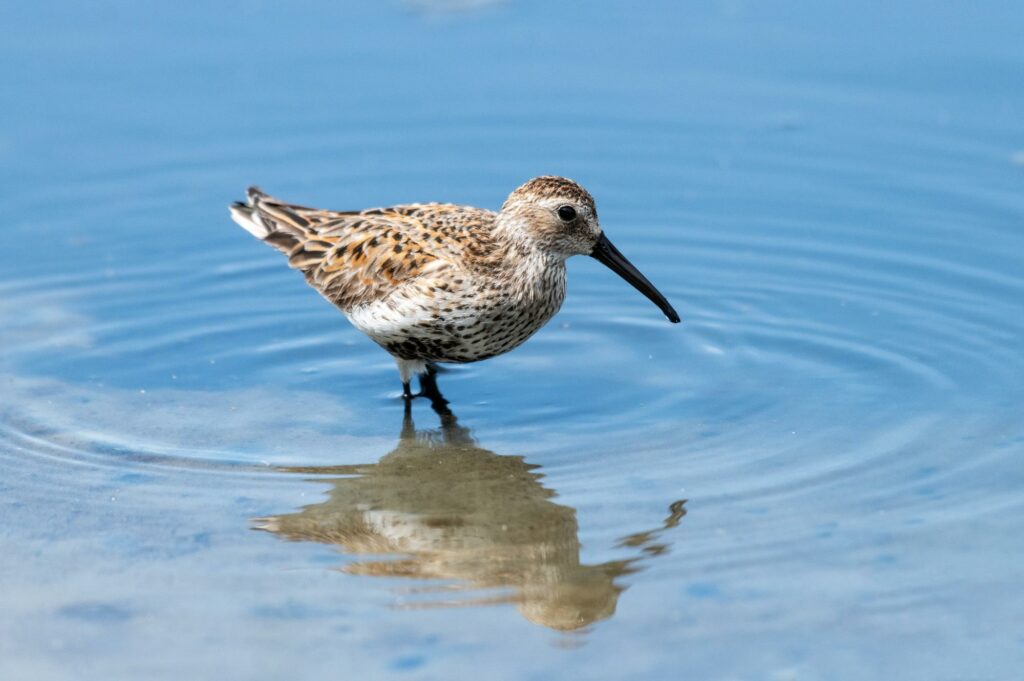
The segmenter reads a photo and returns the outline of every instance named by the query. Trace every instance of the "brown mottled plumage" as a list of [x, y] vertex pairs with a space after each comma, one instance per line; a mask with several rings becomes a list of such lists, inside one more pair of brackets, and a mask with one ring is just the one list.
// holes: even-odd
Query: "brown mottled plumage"
[[452, 204], [413, 204], [351, 212], [326, 211], [285, 203], [251, 187], [246, 202], [231, 205], [232, 216], [242, 227], [287, 255], [290, 266], [303, 272], [308, 283], [344, 312], [353, 324], [395, 357], [408, 395], [409, 377], [436, 362], [472, 362], [512, 350], [543, 326], [558, 311], [566, 292], [565, 259], [576, 254], [592, 255], [618, 272], [660, 306], [673, 322], [679, 319], [667, 302], [611, 245], [601, 232], [592, 196], [578, 184], [566, 178], [547, 176], [532, 179], [510, 194], [500, 212]]

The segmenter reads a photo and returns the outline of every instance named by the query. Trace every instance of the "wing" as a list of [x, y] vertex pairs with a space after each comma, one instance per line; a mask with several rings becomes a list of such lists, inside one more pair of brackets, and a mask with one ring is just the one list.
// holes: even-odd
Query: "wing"
[[344, 310], [382, 300], [404, 285], [458, 263], [466, 241], [464, 237], [473, 221], [493, 216], [489, 211], [453, 205], [419, 204], [354, 212], [340, 212], [315, 209], [281, 202], [254, 188], [249, 190], [249, 201], [231, 206], [236, 221], [252, 233], [288, 256], [290, 266], [303, 272], [308, 282]]

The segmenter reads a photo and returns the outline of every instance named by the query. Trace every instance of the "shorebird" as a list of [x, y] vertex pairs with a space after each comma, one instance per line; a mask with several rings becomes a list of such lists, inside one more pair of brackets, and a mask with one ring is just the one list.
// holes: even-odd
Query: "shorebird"
[[566, 293], [566, 260], [573, 255], [590, 255], [610, 268], [657, 305], [673, 324], [681, 319], [662, 294], [620, 253], [602, 231], [592, 196], [580, 185], [564, 177], [542, 176], [530, 180], [510, 193], [499, 212], [467, 206], [437, 203], [401, 205], [357, 211], [322, 210], [283, 202], [251, 186], [246, 201], [230, 205], [232, 218], [247, 231], [287, 255], [290, 266], [303, 272], [308, 283], [345, 314], [352, 324], [395, 357], [406, 398], [412, 398], [411, 378], [418, 374], [423, 395], [441, 400], [434, 377], [437, 363], [465, 363], [486, 359], [513, 350], [537, 331], [559, 310]]

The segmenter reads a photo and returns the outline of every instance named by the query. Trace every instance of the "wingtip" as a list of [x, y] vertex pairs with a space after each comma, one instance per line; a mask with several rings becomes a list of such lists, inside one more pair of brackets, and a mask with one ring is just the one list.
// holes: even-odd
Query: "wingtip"
[[258, 199], [263, 198], [267, 196], [267, 194], [257, 186], [251, 186], [247, 188], [246, 192], [250, 205], [254, 204]]

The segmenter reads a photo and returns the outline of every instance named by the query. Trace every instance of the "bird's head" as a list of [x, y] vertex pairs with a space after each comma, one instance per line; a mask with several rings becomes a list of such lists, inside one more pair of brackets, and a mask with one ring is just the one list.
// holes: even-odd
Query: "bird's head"
[[555, 255], [567, 258], [573, 255], [589, 254], [594, 248], [602, 233], [593, 199], [583, 187], [570, 179], [553, 176], [542, 176], [530, 180], [512, 192], [502, 206], [501, 216], [515, 222], [522, 232], [540, 249]]
[[613, 270], [658, 306], [671, 322], [680, 322], [679, 316], [664, 297], [612, 244], [604, 234], [599, 222], [593, 198], [587, 190], [573, 180], [556, 176], [542, 176], [530, 180], [513, 191], [502, 206], [499, 221], [544, 253], [564, 260], [572, 255], [590, 255]]

